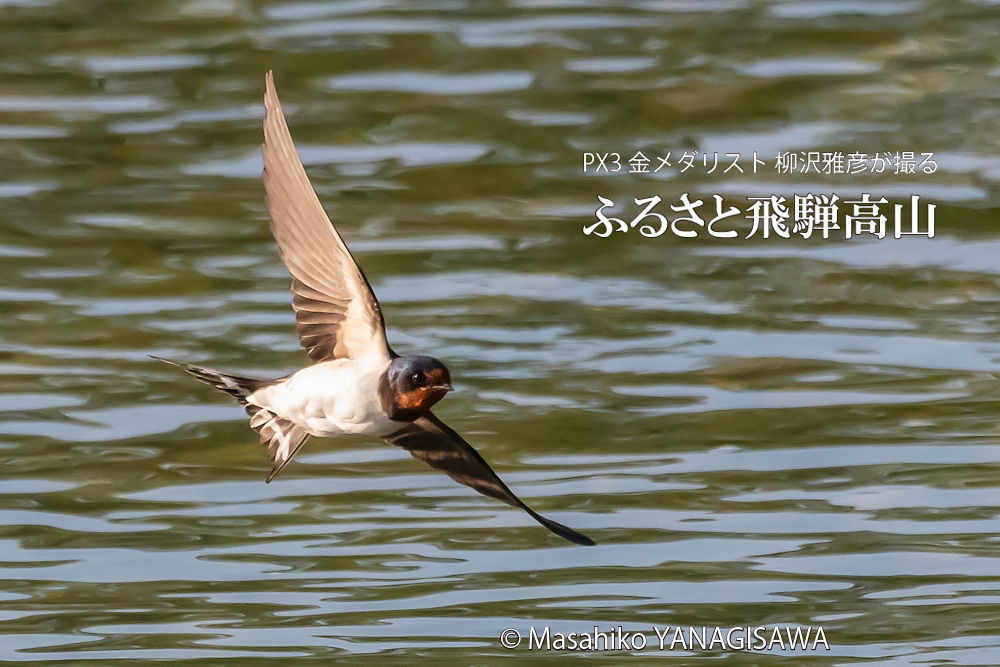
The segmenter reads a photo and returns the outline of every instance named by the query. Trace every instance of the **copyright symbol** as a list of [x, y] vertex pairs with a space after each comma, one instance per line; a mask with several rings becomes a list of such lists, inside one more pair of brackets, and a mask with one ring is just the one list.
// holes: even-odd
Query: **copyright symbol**
[[500, 635], [500, 641], [502, 646], [508, 649], [514, 649], [519, 645], [521, 638], [520, 634], [514, 629], [510, 628], [503, 631]]

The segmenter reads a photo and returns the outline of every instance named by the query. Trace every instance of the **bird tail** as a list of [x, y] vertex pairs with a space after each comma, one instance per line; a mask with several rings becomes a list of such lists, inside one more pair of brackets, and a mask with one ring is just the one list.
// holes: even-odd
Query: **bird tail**
[[272, 469], [265, 481], [269, 483], [281, 472], [307, 440], [310, 435], [303, 428], [286, 419], [280, 417], [267, 407], [248, 402], [248, 397], [259, 389], [281, 382], [284, 379], [264, 380], [229, 374], [189, 364], [153, 357], [164, 362], [180, 368], [201, 381], [236, 398], [243, 407], [250, 418], [250, 427], [259, 432], [261, 444], [267, 445]]
[[275, 383], [275, 380], [264, 380], [229, 374], [210, 369], [157, 357], [152, 357], [156, 359], [180, 368], [201, 381], [236, 398], [244, 406], [248, 405], [246, 398], [251, 394], [262, 388]]

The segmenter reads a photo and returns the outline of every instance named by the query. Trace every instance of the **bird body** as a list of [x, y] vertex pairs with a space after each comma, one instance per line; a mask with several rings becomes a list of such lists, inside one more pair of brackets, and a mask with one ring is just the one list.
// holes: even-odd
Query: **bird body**
[[440, 420], [429, 410], [452, 389], [449, 370], [441, 361], [424, 355], [397, 355], [388, 344], [381, 308], [368, 282], [326, 214], [306, 174], [293, 143], [269, 72], [266, 78], [264, 134], [264, 183], [272, 230], [282, 259], [291, 274], [297, 335], [313, 364], [281, 379], [261, 380], [166, 360], [208, 384], [235, 397], [245, 409], [273, 463], [268, 482], [284, 469], [310, 436], [367, 435], [382, 438], [474, 490], [523, 510], [551, 531], [577, 544], [594, 545], [590, 538], [537, 514], [512, 493], [474, 448]]
[[315, 436], [370, 435], [382, 438], [398, 430], [401, 425], [389, 418], [379, 399], [379, 384], [388, 367], [388, 363], [380, 364], [365, 360], [338, 359], [307, 367], [279, 382], [264, 387], [247, 396], [247, 402], [302, 426], [309, 434]]

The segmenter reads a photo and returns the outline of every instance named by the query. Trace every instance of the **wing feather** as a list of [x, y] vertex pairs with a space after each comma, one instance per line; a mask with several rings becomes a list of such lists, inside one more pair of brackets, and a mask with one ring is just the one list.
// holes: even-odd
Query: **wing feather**
[[356, 358], [376, 354], [388, 360], [391, 356], [386, 339], [382, 312], [368, 282], [326, 214], [310, 182], [293, 143], [269, 72], [266, 79], [263, 157], [264, 161], [263, 177], [272, 233], [279, 246], [281, 257], [292, 276], [293, 307], [296, 313], [297, 334], [303, 347], [314, 362], [345, 358]]
[[554, 533], [577, 544], [591, 546], [595, 543], [589, 538], [563, 525], [539, 515], [514, 495], [474, 448], [459, 435], [429, 412], [396, 432], [386, 437], [387, 442], [405, 449], [414, 457], [447, 474], [458, 483], [468, 486], [482, 494], [494, 498], [525, 511], [534, 519]]

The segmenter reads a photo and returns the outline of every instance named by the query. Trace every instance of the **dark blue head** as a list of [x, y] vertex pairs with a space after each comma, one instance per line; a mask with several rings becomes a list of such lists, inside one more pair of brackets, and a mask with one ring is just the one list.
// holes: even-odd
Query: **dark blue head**
[[389, 365], [381, 390], [383, 405], [391, 419], [402, 421], [412, 421], [427, 411], [452, 389], [449, 371], [443, 363], [431, 357], [422, 355], [395, 357]]

